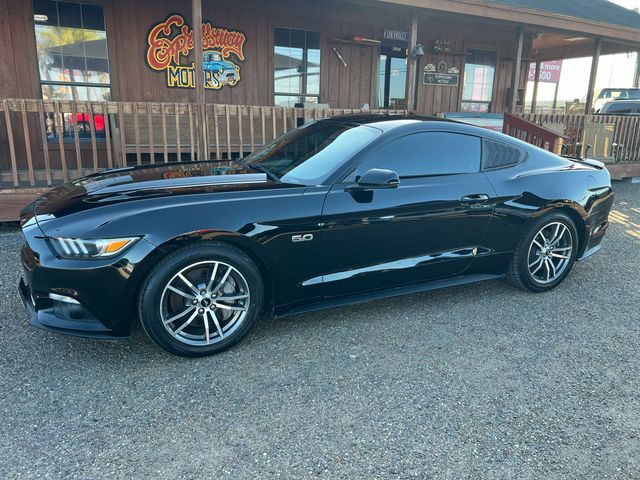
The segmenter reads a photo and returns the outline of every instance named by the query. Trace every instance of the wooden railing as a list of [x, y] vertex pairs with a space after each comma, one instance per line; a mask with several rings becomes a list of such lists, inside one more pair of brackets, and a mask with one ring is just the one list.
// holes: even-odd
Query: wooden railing
[[611, 163], [640, 163], [640, 117], [634, 116], [590, 115], [578, 114], [518, 114], [518, 118], [539, 126], [546, 126], [563, 132], [565, 147], [562, 152], [574, 156], [594, 156]]
[[506, 113], [504, 114], [503, 133], [550, 151], [557, 154], [562, 153], [562, 148], [564, 141], [564, 136], [557, 133], [542, 126], [517, 116]]
[[[258, 106], [208, 104], [204, 106], [204, 115], [198, 115], [198, 105], [189, 103], [90, 102], [46, 101], [31, 99], [5, 99], [0, 102], [0, 188], [9, 188], [51, 186], [106, 168], [189, 160], [223, 160], [242, 157], [297, 126], [312, 120], [353, 113], [405, 113], [404, 111], [270, 107]], [[203, 158], [198, 158], [198, 151], [203, 151]], [[207, 119], [200, 123], [199, 118]]]

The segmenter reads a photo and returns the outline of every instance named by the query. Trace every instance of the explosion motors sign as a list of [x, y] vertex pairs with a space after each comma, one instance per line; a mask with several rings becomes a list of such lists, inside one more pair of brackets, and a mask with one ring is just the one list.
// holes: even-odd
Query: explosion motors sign
[[[155, 71], [165, 71], [167, 86], [173, 88], [195, 88], [194, 75], [194, 65], [193, 61], [188, 62], [188, 56], [194, 48], [194, 37], [192, 29], [181, 15], [173, 14], [150, 28], [147, 39], [146, 64]], [[214, 26], [208, 22], [204, 22], [202, 28], [205, 89], [219, 90], [226, 85], [232, 87], [238, 84], [241, 79], [241, 68], [237, 62], [244, 62], [244, 46], [247, 36], [242, 32]]]

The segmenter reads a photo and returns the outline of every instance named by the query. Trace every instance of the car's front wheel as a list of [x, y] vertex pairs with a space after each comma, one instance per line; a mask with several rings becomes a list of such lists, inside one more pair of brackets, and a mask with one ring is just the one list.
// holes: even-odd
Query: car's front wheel
[[253, 262], [241, 251], [229, 245], [216, 242], [209, 243], [203, 242], [181, 248], [173, 252], [159, 262], [150, 273], [143, 285], [138, 303], [138, 312], [143, 326], [150, 338], [162, 348], [174, 354], [193, 357], [212, 355], [228, 349], [246, 335], [260, 315], [263, 302], [263, 286], [259, 271]]
[[533, 224], [514, 253], [510, 267], [507, 273], [509, 280], [515, 285], [533, 292], [544, 292], [557, 286], [566, 278], [574, 264], [578, 250], [578, 237], [576, 228], [572, 219], [564, 213], [559, 212], [549, 214], [540, 219]]

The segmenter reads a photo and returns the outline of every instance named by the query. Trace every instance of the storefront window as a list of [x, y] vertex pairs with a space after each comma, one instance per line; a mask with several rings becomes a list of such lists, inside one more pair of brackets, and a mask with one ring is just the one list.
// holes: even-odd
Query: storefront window
[[103, 101], [110, 100], [110, 80], [104, 12], [102, 6], [50, 0], [34, 0], [34, 16], [38, 62], [41, 82], [43, 99], [48, 100]]
[[320, 85], [320, 33], [295, 29], [277, 27], [274, 31], [274, 63], [275, 75], [274, 79], [275, 105], [280, 106], [291, 107], [298, 103], [319, 103]]
[[492, 107], [493, 89], [497, 56], [495, 52], [483, 50], [469, 50], [469, 56], [465, 65], [463, 90], [461, 108], [462, 112], [476, 112], [485, 113], [490, 112]]
[[[51, 0], [34, 0], [33, 5], [37, 54], [43, 100], [108, 101], [111, 96], [110, 78], [104, 13], [103, 6]], [[60, 134], [66, 141], [73, 141], [76, 132], [81, 140], [87, 141], [91, 136], [90, 125], [94, 125], [95, 135], [99, 140], [105, 137], [105, 116], [95, 115], [92, 122], [90, 116], [85, 113], [65, 113], [60, 117], [62, 121], [56, 120], [52, 112], [46, 112], [44, 122], [48, 140], [54, 143]]]

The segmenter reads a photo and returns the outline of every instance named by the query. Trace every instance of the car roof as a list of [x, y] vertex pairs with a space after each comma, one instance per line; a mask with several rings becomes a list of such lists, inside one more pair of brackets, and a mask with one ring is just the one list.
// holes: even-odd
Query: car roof
[[614, 87], [606, 87], [601, 90], [603, 91], [607, 91], [612, 90], [619, 91], [636, 90], [640, 90], [640, 87], [622, 87], [618, 88]]
[[460, 123], [454, 121], [442, 118], [431, 116], [412, 114], [397, 114], [375, 113], [358, 113], [354, 114], [339, 115], [317, 121], [322, 122], [341, 123], [346, 126], [369, 125], [384, 131], [388, 131], [399, 127], [412, 125], [425, 122], [451, 123], [455, 124]]
[[476, 136], [511, 145], [527, 151], [531, 150], [533, 146], [518, 139], [489, 129], [463, 122], [437, 117], [413, 114], [390, 114], [368, 113], [341, 115], [318, 120], [317, 123], [323, 122], [332, 123], [340, 122], [346, 127], [369, 126], [382, 131], [384, 135], [399, 136], [406, 134], [416, 133], [427, 130], [435, 131], [441, 129], [449, 132]]

